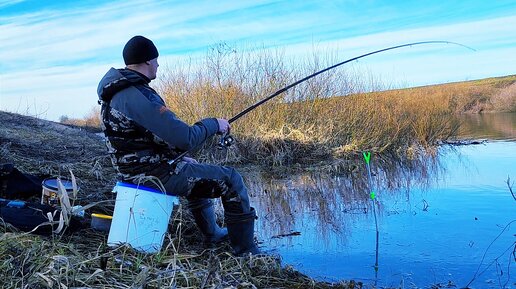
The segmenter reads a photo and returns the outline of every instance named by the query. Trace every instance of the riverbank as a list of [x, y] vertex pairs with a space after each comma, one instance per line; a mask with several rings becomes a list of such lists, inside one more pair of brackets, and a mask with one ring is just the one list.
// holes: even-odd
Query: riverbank
[[[333, 283], [316, 281], [283, 264], [277, 257], [235, 258], [228, 254], [228, 245], [212, 250], [204, 250], [197, 236], [197, 230], [187, 215], [187, 210], [179, 210], [174, 215], [169, 225], [170, 229], [165, 241], [166, 250], [156, 255], [143, 255], [124, 247], [113, 250], [105, 250], [106, 234], [96, 232], [89, 229], [63, 236], [43, 237], [18, 233], [8, 226], [2, 226], [0, 241], [0, 269], [4, 287], [17, 287], [54, 288], [76, 286], [112, 288], [126, 288], [132, 286], [155, 288], [175, 285], [179, 288], [192, 288], [220, 286], [224, 288], [360, 288], [361, 283], [346, 281]], [[115, 181], [115, 174], [108, 157], [101, 136], [78, 127], [73, 127], [25, 116], [0, 112], [0, 121], [3, 125], [0, 129], [0, 162], [10, 162], [26, 173], [68, 176], [68, 170], [73, 170], [81, 188], [78, 203], [84, 205], [101, 200], [113, 200], [111, 189]], [[348, 163], [345, 158], [341, 159], [342, 168], [348, 168], [350, 173], [356, 175], [361, 169], [353, 164], [355, 157], [350, 154]], [[114, 201], [94, 208], [101, 212], [112, 212]], [[382, 155], [375, 155], [375, 166], [389, 159], [385, 151]], [[508, 126], [511, 120], [505, 120], [501, 123], [493, 121], [493, 127], [499, 130]], [[331, 171], [336, 168], [329, 161], [324, 169]], [[312, 168], [299, 166], [299, 170], [307, 171]], [[361, 188], [367, 187], [356, 183]]]
[[[331, 283], [316, 281], [298, 272], [274, 256], [236, 258], [227, 253], [230, 249], [228, 243], [212, 250], [205, 250], [187, 209], [176, 210], [169, 224], [169, 233], [165, 238], [164, 248], [159, 254], [149, 255], [138, 253], [126, 247], [107, 249], [105, 243], [108, 235], [85, 228], [77, 232], [45, 237], [22, 233], [4, 223], [0, 228], [0, 288], [61, 288], [80, 287], [103, 288], [302, 288], [361, 288], [361, 284], [349, 281]], [[52, 122], [15, 114], [0, 112], [0, 163], [12, 163], [23, 172], [36, 175], [69, 176], [69, 170], [73, 171], [81, 188], [76, 204], [85, 205], [103, 200], [112, 201], [88, 210], [87, 216], [93, 212], [111, 212], [114, 205], [111, 189], [115, 182], [115, 173], [107, 156], [102, 138], [94, 133]]]

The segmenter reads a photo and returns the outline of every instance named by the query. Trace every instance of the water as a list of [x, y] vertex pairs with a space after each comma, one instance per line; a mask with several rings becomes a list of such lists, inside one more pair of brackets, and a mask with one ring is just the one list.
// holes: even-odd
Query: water
[[466, 138], [485, 138], [493, 140], [516, 140], [516, 113], [494, 113], [492, 114], [471, 114], [463, 115], [459, 118], [462, 122], [461, 129], [459, 133], [462, 136]]
[[284, 262], [317, 279], [333, 281], [353, 279], [364, 283], [407, 288], [428, 287], [434, 284], [465, 286], [469, 283], [471, 288], [516, 288], [516, 256], [512, 256], [516, 239], [516, 204], [505, 182], [509, 176], [516, 181], [516, 113], [484, 116], [466, 116], [461, 137], [497, 139], [486, 144], [443, 148], [435, 158], [415, 160], [401, 165], [372, 157], [373, 188], [376, 192], [379, 234], [378, 247], [378, 272], [374, 270], [376, 255], [376, 234], [374, 217], [367, 182], [365, 163], [357, 159], [358, 168], [343, 176], [332, 176], [315, 172], [278, 179], [257, 175], [248, 177], [252, 201], [259, 213], [257, 229], [263, 248], [281, 255]]

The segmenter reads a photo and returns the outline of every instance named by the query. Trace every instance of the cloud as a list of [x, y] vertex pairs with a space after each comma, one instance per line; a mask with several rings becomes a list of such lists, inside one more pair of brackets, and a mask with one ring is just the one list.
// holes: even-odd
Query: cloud
[[4, 8], [5, 7], [14, 5], [25, 1], [26, 0], [4, 0], [0, 1], [0, 8]]
[[459, 46], [435, 44], [402, 48], [361, 59], [357, 63], [365, 69], [380, 74], [388, 75], [388, 79], [408, 85], [418, 85], [480, 78], [484, 77], [506, 75], [515, 73], [512, 63], [516, 60], [516, 30], [512, 29], [516, 24], [516, 16], [509, 16], [494, 19], [395, 31], [335, 40], [323, 41], [316, 43], [304, 43], [287, 46], [285, 50], [291, 55], [305, 55], [307, 51], [313, 51], [314, 46], [326, 51], [331, 51], [337, 54], [340, 61], [379, 49], [406, 43], [430, 40], [444, 40], [456, 42], [475, 48], [476, 53]]
[[[304, 1], [222, 1], [214, 5], [213, 1], [140, 1], [94, 2], [56, 9], [44, 6], [29, 12], [0, 16], [0, 108], [14, 110], [22, 106], [49, 107], [48, 118], [56, 119], [63, 114], [81, 118], [95, 103], [97, 82], [110, 66], [122, 67], [121, 51], [126, 41], [134, 35], [139, 34], [152, 38], [160, 50], [162, 63], [170, 63], [191, 57], [202, 57], [209, 46], [222, 41], [238, 47], [253, 46], [278, 47], [289, 57], [304, 57], [315, 50], [335, 52], [339, 59], [345, 59], [378, 49], [404, 43], [428, 40], [447, 40], [461, 43], [479, 49], [475, 54], [460, 47], [432, 45], [412, 47], [379, 54], [359, 61], [356, 65], [385, 76], [393, 81], [415, 85], [515, 73], [509, 63], [515, 63], [516, 31], [516, 16], [478, 17], [474, 20], [462, 19], [462, 15], [444, 4], [428, 7], [418, 4], [408, 9], [402, 9], [374, 1], [336, 2]], [[9, 7], [22, 1], [0, 1], [0, 7]], [[486, 11], [494, 15], [494, 8]]]
[[[30, 72], [18, 72], [2, 76], [2, 88], [0, 102], [0, 109], [15, 112], [30, 112], [30, 114], [38, 115], [49, 119], [56, 120], [62, 115], [81, 117], [91, 110], [97, 103], [98, 98], [96, 92], [98, 83], [101, 78], [114, 63], [93, 66], [85, 65], [53, 67], [35, 70]], [[15, 94], [17, 97], [10, 97]]]
[[[0, 42], [3, 46], [0, 52], [0, 69], [5, 70], [17, 69], [17, 67], [38, 68], [67, 63], [90, 61], [97, 59], [112, 59], [119, 56], [124, 43], [133, 35], [142, 34], [152, 39], [163, 50], [183, 49], [190, 45], [194, 47], [206, 46], [220, 40], [234, 39], [260, 29], [261, 24], [252, 23], [236, 25], [242, 21], [241, 17], [233, 17], [230, 21], [217, 20], [222, 15], [238, 11], [249, 8], [250, 4], [246, 4], [240, 1], [228, 1], [216, 6], [211, 1], [203, 1], [192, 4], [188, 2], [181, 2], [170, 5], [168, 1], [129, 1], [90, 7], [82, 7], [65, 10], [56, 10], [42, 9], [41, 11], [13, 16], [0, 17]], [[206, 19], [214, 19], [215, 24], [206, 23]], [[252, 5], [267, 3], [266, 1], [256, 2]], [[203, 26], [198, 24], [204, 22]]]

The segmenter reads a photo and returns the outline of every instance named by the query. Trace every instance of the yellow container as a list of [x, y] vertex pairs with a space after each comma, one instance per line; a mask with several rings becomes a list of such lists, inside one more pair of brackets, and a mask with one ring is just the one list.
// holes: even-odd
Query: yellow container
[[91, 226], [92, 228], [100, 231], [109, 232], [111, 225], [112, 220], [113, 216], [102, 214], [94, 213], [90, 216], [92, 216], [91, 222]]

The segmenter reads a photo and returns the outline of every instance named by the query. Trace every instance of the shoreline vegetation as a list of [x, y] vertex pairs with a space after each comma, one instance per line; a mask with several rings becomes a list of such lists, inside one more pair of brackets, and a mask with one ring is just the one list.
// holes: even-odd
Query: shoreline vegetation
[[[460, 124], [455, 115], [461, 113], [477, 113], [491, 111], [516, 111], [516, 76], [512, 76], [457, 83], [365, 93], [364, 91], [377, 90], [383, 86], [372, 79], [366, 79], [351, 65], [351, 69], [339, 68], [317, 76], [289, 90], [259, 107], [232, 124], [232, 131], [237, 140], [237, 146], [227, 154], [211, 150], [213, 143], [208, 143], [198, 157], [202, 160], [214, 162], [222, 158], [225, 162], [233, 164], [262, 164], [275, 167], [312, 164], [319, 161], [333, 161], [357, 155], [364, 151], [368, 151], [402, 158], [411, 157], [415, 151], [430, 151], [441, 141], [456, 138]], [[164, 76], [157, 87], [170, 109], [187, 122], [192, 123], [204, 117], [215, 116], [231, 117], [289, 84], [337, 62], [336, 57], [330, 54], [320, 57], [314, 54], [303, 63], [292, 64], [279, 53], [262, 52], [251, 54], [243, 54], [223, 46], [214, 48], [199, 63], [165, 68]]]
[[[362, 150], [379, 154], [382, 158], [417, 159], [428, 153], [432, 154], [440, 142], [455, 138], [460, 124], [453, 115], [460, 113], [484, 113], [490, 111], [516, 111], [516, 76], [512, 76], [415, 88], [364, 93], [379, 84], [360, 78], [352, 69], [338, 69], [316, 77], [261, 106], [235, 123], [231, 129], [239, 143], [228, 151], [214, 150], [215, 138], [195, 153], [200, 161], [245, 166], [250, 165], [271, 167], [277, 170], [323, 164], [329, 164], [330, 170], [356, 170], [355, 160]], [[156, 255], [145, 255], [124, 247], [106, 249], [107, 235], [89, 229], [47, 237], [22, 233], [0, 221], [0, 288], [68, 288], [72, 287], [105, 288], [357, 288], [373, 286], [352, 281], [325, 282], [312, 279], [283, 264], [275, 256], [235, 258], [228, 253], [228, 245], [206, 251], [187, 210], [179, 208], [171, 219], [163, 250]], [[242, 54], [222, 45], [212, 49], [200, 63], [168, 68], [156, 87], [172, 111], [189, 123], [208, 116], [230, 117], [292, 82], [336, 62], [334, 57], [311, 58], [303, 65], [290, 63], [280, 54], [261, 53]], [[36, 175], [69, 177], [69, 170], [73, 171], [81, 188], [76, 204], [85, 205], [103, 200], [111, 201], [88, 210], [87, 217], [91, 212], [109, 213], [113, 211], [115, 197], [111, 193], [116, 177], [101, 137], [95, 134], [99, 127], [98, 108], [94, 108], [86, 118], [80, 120], [63, 117], [59, 123], [0, 111], [0, 163], [12, 163], [23, 172]], [[334, 169], [333, 163], [342, 163], [342, 168]]]
[[[237, 142], [229, 151], [219, 151], [214, 148], [218, 138], [213, 138], [194, 154], [200, 161], [237, 165], [261, 165], [277, 167], [307, 165], [322, 162], [329, 163], [358, 155], [364, 150], [400, 158], [411, 158], [415, 152], [430, 152], [441, 142], [456, 139], [460, 123], [456, 115], [466, 113], [516, 112], [516, 75], [403, 89], [381, 90], [384, 86], [373, 79], [366, 79], [351, 65], [324, 73], [289, 90], [259, 107], [232, 124], [232, 133]], [[166, 66], [162, 68], [162, 76], [154, 85], [169, 107], [180, 118], [189, 123], [211, 116], [230, 118], [283, 87], [314, 72], [338, 62], [335, 55], [326, 52], [324, 57], [313, 55], [300, 64], [284, 57], [280, 52], [261, 51], [243, 53], [221, 44], [212, 48], [204, 58], [172, 67]], [[100, 128], [97, 106], [83, 119], [70, 119], [65, 116], [61, 117], [61, 123]]]

